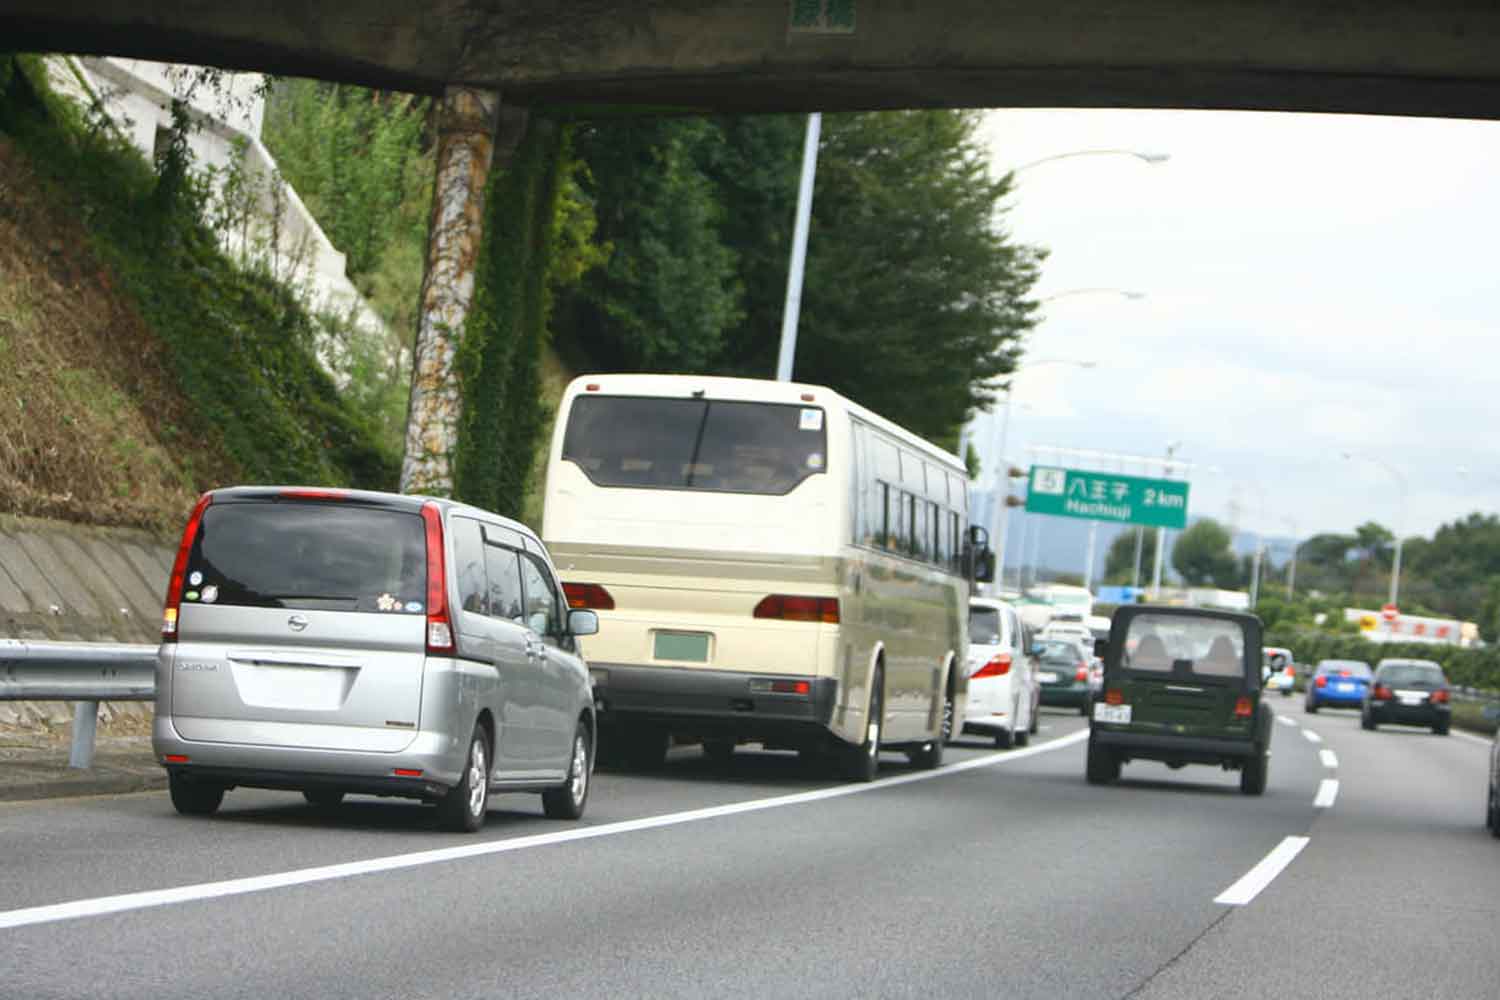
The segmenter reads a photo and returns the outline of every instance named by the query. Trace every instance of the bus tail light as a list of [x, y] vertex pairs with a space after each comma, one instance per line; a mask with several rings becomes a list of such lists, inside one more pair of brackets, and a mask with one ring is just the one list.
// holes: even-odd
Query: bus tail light
[[785, 679], [759, 679], [750, 681], [750, 692], [758, 694], [785, 694], [801, 696], [809, 696], [811, 689], [811, 684], [808, 680]]
[[1234, 707], [1234, 714], [1236, 718], [1249, 718], [1253, 713], [1253, 706], [1251, 700], [1248, 696], [1240, 696], [1237, 700]]
[[760, 619], [771, 619], [788, 621], [817, 622], [836, 624], [840, 622], [839, 603], [837, 598], [790, 595], [768, 595], [760, 600], [754, 608], [753, 617]]
[[178, 622], [187, 564], [204, 512], [211, 501], [211, 494], [205, 493], [200, 496], [191, 514], [182, 536], [171, 574], [164, 605], [161, 636], [163, 642], [176, 642], [178, 634]]
[[602, 585], [591, 583], [576, 583], [564, 582], [563, 586], [570, 608], [579, 609], [612, 610], [616, 607], [614, 599]]
[[421, 511], [425, 525], [427, 565], [427, 653], [432, 654], [451, 654], [456, 650], [447, 606], [444, 546], [441, 512], [434, 501], [426, 501]]
[[979, 679], [987, 677], [1003, 676], [1008, 673], [1012, 665], [1012, 658], [1010, 653], [999, 653], [993, 657], [971, 676], [971, 679]]

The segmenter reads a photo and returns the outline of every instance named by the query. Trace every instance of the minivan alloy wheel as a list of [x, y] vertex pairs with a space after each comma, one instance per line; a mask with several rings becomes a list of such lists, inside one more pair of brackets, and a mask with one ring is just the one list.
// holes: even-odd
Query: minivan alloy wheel
[[485, 749], [482, 740], [474, 740], [471, 745], [468, 769], [469, 795], [468, 806], [470, 815], [478, 817], [483, 812], [487, 794], [487, 774]]
[[572, 800], [575, 804], [582, 803], [586, 794], [588, 779], [588, 763], [587, 748], [582, 734], [577, 734], [575, 738], [572, 765], [572, 777], [570, 783], [570, 793]]

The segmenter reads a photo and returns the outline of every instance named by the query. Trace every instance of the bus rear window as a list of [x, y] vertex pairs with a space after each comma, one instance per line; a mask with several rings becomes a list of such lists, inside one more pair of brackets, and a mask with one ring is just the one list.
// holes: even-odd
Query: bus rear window
[[216, 503], [207, 508], [189, 558], [183, 596], [184, 602], [254, 607], [415, 614], [425, 613], [426, 583], [426, 544], [423, 519], [415, 513], [350, 504], [281, 501]]
[[639, 397], [587, 396], [574, 400], [564, 438], [562, 459], [576, 463], [594, 484], [602, 486], [781, 495], [826, 468], [826, 420], [822, 408], [759, 402]]

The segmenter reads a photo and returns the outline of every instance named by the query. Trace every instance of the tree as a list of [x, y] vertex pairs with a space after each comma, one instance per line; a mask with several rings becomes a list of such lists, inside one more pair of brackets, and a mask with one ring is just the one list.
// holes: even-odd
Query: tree
[[968, 414], [994, 400], [986, 383], [1015, 369], [1022, 335], [1035, 324], [1036, 303], [1026, 298], [1038, 275], [1042, 250], [1012, 242], [997, 222], [1011, 178], [994, 179], [974, 134], [979, 115], [968, 111], [905, 111], [830, 115], [825, 120], [809, 244], [796, 369], [798, 379], [828, 385], [923, 436], [950, 445]]
[[1190, 526], [1180, 535], [1172, 549], [1172, 565], [1190, 586], [1209, 584], [1219, 587], [1231, 588], [1237, 585], [1239, 574], [1238, 563], [1231, 549], [1231, 539], [1229, 531], [1212, 518], [1203, 518]]
[[1126, 583], [1132, 580], [1135, 566], [1135, 549], [1138, 536], [1142, 536], [1142, 548], [1141, 565], [1144, 572], [1149, 572], [1155, 557], [1157, 532], [1153, 529], [1135, 527], [1117, 536], [1111, 544], [1106, 556], [1104, 572], [1104, 580], [1109, 583]]

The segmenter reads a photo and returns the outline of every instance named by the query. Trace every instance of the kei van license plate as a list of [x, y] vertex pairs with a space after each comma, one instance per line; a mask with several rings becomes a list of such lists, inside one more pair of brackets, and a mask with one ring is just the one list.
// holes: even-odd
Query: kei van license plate
[[710, 635], [705, 633], [657, 632], [654, 635], [653, 657], [659, 660], [706, 663], [709, 658]]
[[1097, 721], [1112, 723], [1130, 723], [1132, 715], [1132, 705], [1111, 705], [1097, 702], [1093, 707], [1092, 718]]

